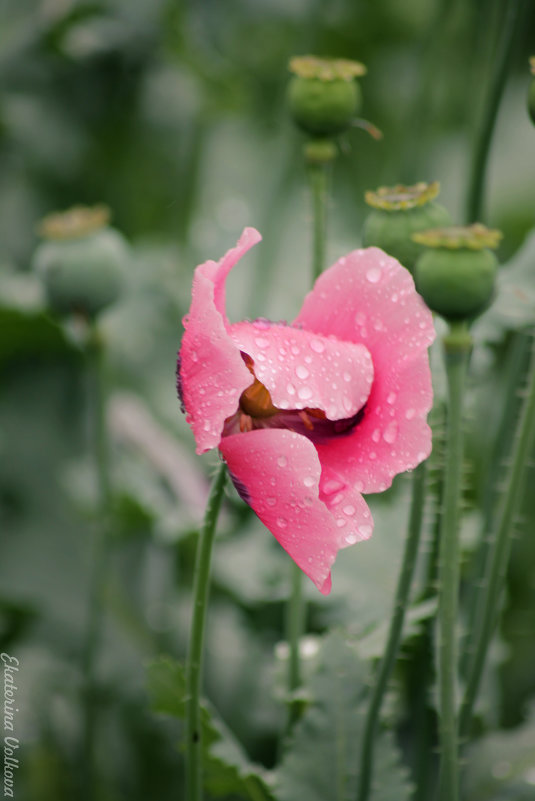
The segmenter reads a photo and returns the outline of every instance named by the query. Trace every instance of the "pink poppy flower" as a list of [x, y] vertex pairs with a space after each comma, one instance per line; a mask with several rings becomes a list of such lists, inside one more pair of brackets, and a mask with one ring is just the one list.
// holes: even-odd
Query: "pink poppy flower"
[[370, 537], [374, 524], [362, 494], [387, 490], [396, 474], [415, 467], [431, 453], [431, 433], [425, 419], [433, 401], [427, 349], [435, 337], [431, 314], [417, 293], [410, 272], [378, 248], [355, 250], [320, 275], [293, 324], [261, 319], [230, 324], [225, 313], [225, 279], [236, 263], [261, 237], [255, 229], [246, 228], [239, 241], [219, 262], [208, 261], [195, 269], [190, 312], [183, 320], [185, 328], [177, 364], [177, 386], [199, 453], [218, 447], [239, 493], [296, 563], [325, 595], [331, 590], [331, 567], [339, 549]]

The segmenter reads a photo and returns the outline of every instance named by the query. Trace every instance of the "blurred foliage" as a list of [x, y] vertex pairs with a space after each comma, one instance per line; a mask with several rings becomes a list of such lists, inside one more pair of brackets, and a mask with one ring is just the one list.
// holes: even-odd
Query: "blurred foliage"
[[[107, 344], [114, 487], [112, 559], [106, 592], [107, 614], [98, 666], [99, 794], [100, 799], [179, 798], [182, 776], [175, 725], [150, 713], [143, 666], [162, 652], [184, 658], [188, 628], [195, 529], [201, 518], [214, 457], [193, 457], [193, 440], [175, 396], [174, 363], [195, 264], [230, 248], [245, 224], [257, 226], [265, 240], [228, 281], [231, 317], [294, 318], [309, 283], [309, 212], [299, 134], [293, 130], [283, 105], [289, 56], [313, 52], [364, 61], [363, 114], [385, 133], [380, 143], [356, 128], [344, 138], [331, 183], [329, 256], [333, 259], [358, 245], [365, 212], [363, 191], [380, 185], [438, 179], [453, 219], [462, 220], [469, 160], [505, 7], [501, 0], [379, 2], [250, 0], [2, 0], [0, 16], [0, 648], [21, 661], [16, 728], [24, 748], [17, 778], [17, 796], [33, 801], [66, 801], [79, 794], [81, 667], [95, 511], [95, 478], [89, 458], [85, 360], [75, 325], [62, 326], [48, 315], [39, 283], [29, 270], [38, 220], [52, 210], [103, 202], [113, 209], [113, 224], [133, 243], [125, 296], [100, 321]], [[535, 135], [525, 112], [529, 48], [535, 40], [535, 9], [529, 5], [496, 128], [487, 185], [486, 223], [504, 230], [502, 285], [496, 304], [475, 328], [465, 498], [469, 511], [463, 532], [465, 592], [473, 586], [475, 544], [483, 519], [499, 492], [486, 499], [483, 486], [499, 482], [517, 412], [516, 392], [525, 371], [525, 327], [533, 324], [534, 233], [521, 245], [535, 218], [535, 187], [532, 170]], [[289, 560], [230, 489], [216, 543], [206, 678], [207, 695], [239, 745], [241, 760], [273, 768], [285, 722], [283, 601], [288, 592]], [[382, 640], [395, 586], [407, 512], [408, 482], [402, 476], [385, 496], [370, 499], [376, 527], [374, 539], [342, 552], [335, 568], [332, 596], [323, 599], [310, 587], [309, 650], [305, 655], [311, 703], [278, 771], [279, 782], [297, 797], [313, 797], [299, 765], [302, 731], [308, 727], [323, 750], [326, 726], [336, 725], [320, 669], [348, 668], [340, 680], [343, 692], [362, 692]], [[500, 647], [489, 665], [477, 726], [483, 737], [470, 750], [466, 778], [470, 801], [533, 798], [532, 720], [526, 707], [535, 694], [534, 499], [528, 491], [513, 551]], [[406, 628], [403, 655], [385, 711], [387, 722], [404, 720], [397, 732], [405, 759], [418, 763], [418, 733], [411, 714], [410, 672], [418, 667], [418, 644], [433, 635], [432, 556], [439, 486], [434, 482], [426, 517], [426, 544], [414, 589], [415, 606]], [[334, 648], [324, 647], [319, 664], [316, 646], [333, 623], [343, 628]], [[397, 749], [388, 738], [385, 775], [399, 775]], [[438, 408], [443, 396], [439, 353], [433, 352]], [[424, 712], [434, 726], [433, 697], [424, 697]], [[227, 799], [247, 798], [236, 784], [228, 787]], [[405, 778], [392, 779], [401, 794]]]

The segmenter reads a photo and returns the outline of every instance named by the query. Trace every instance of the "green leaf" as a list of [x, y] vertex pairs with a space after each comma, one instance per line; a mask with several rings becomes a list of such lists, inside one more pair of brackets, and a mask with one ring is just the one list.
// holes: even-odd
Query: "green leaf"
[[[254, 801], [275, 801], [268, 785], [270, 778], [268, 772], [262, 767], [250, 762], [242, 747], [208, 703], [204, 701], [201, 711], [201, 720], [203, 747], [203, 766], [206, 788], [213, 796], [223, 796], [233, 793], [242, 798]], [[162, 657], [148, 667], [148, 685], [155, 711], [184, 720], [185, 715], [186, 685], [185, 671], [181, 664], [167, 657]]]
[[[353, 648], [339, 632], [326, 636], [319, 658], [318, 667], [308, 689], [312, 702], [295, 729], [287, 745], [281, 765], [275, 774], [275, 792], [277, 801], [294, 801], [299, 798], [308, 801], [352, 801], [356, 798], [360, 749], [368, 698], [366, 682], [367, 668], [357, 657]], [[398, 750], [389, 732], [381, 731], [377, 737], [374, 769], [370, 801], [404, 801], [409, 798], [412, 790], [406, 770], [402, 767]]]

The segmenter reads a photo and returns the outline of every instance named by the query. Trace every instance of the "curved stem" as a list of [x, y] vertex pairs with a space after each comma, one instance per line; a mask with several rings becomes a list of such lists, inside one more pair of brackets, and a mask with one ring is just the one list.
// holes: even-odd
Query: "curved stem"
[[109, 555], [110, 527], [109, 517], [111, 492], [110, 487], [109, 452], [106, 419], [106, 395], [104, 373], [104, 345], [94, 324], [90, 331], [86, 350], [91, 433], [93, 456], [98, 485], [97, 518], [93, 549], [89, 594], [89, 614], [83, 658], [84, 692], [84, 703], [85, 709], [83, 739], [83, 791], [85, 799], [92, 799], [94, 795], [95, 741], [97, 712], [96, 701], [96, 681], [95, 670], [104, 613], [104, 592]]
[[459, 510], [461, 491], [461, 472], [463, 455], [462, 410], [465, 380], [470, 350], [470, 338], [463, 323], [450, 326], [450, 333], [444, 338], [444, 347], [449, 397], [446, 457], [444, 481], [444, 502], [439, 559], [439, 606], [438, 611], [439, 633], [438, 652], [440, 711], [440, 738], [441, 754], [439, 788], [439, 801], [457, 801], [459, 796], [458, 733], [456, 702], [456, 688], [458, 652], [457, 633], [459, 583]]
[[494, 69], [491, 79], [487, 103], [483, 113], [483, 117], [474, 146], [474, 150], [471, 160], [471, 173], [467, 197], [466, 216], [467, 223], [472, 223], [481, 219], [482, 213], [483, 194], [486, 169], [491, 142], [500, 102], [503, 94], [516, 36], [519, 27], [518, 23], [525, 0], [508, 0], [505, 20], [494, 65]]
[[495, 625], [510, 553], [512, 540], [511, 531], [522, 495], [523, 485], [522, 478], [535, 436], [535, 347], [533, 347], [528, 377], [527, 393], [518, 426], [506, 491], [495, 538], [490, 550], [486, 582], [478, 611], [475, 640], [476, 644], [473, 659], [469, 667], [467, 683], [461, 709], [460, 722], [460, 734], [466, 734], [469, 726], [489, 645], [491, 640]]
[[312, 198], [313, 214], [313, 247], [312, 270], [312, 283], [319, 277], [325, 266], [326, 229], [327, 225], [327, 195], [328, 173], [328, 164], [322, 163], [309, 163], [308, 170]]
[[426, 465], [424, 461], [413, 473], [412, 500], [408, 532], [396, 594], [395, 602], [386, 649], [380, 665], [366, 720], [361, 753], [358, 801], [367, 801], [369, 795], [373, 764], [374, 739], [383, 698], [397, 655], [415, 566], [417, 557], [422, 525], [426, 477]]
[[209, 580], [212, 549], [218, 516], [221, 504], [226, 477], [226, 464], [221, 463], [213, 483], [197, 545], [193, 589], [193, 614], [190, 634], [186, 672], [187, 692], [186, 715], [186, 801], [202, 801], [202, 745], [200, 695], [202, 676], [204, 636], [209, 589]]

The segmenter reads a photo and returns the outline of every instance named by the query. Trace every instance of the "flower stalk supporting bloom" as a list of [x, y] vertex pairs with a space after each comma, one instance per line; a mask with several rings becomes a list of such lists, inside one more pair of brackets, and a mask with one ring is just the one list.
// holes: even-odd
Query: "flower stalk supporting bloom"
[[396, 660], [415, 566], [417, 558], [422, 526], [425, 495], [426, 475], [426, 462], [422, 462], [413, 473], [412, 495], [410, 517], [401, 570], [399, 577], [393, 613], [391, 620], [387, 644], [380, 666], [367, 714], [361, 751], [358, 801], [368, 801], [373, 770], [374, 740], [384, 694]]
[[98, 515], [90, 579], [89, 614], [83, 660], [85, 714], [82, 755], [84, 797], [90, 801], [94, 796], [95, 742], [97, 716], [96, 715], [95, 669], [104, 614], [104, 594], [109, 556], [110, 534], [110, 501], [111, 497], [109, 459], [109, 448], [106, 421], [106, 396], [104, 374], [104, 364], [105, 348], [96, 324], [92, 322], [86, 348], [89, 395], [94, 460], [98, 486]]
[[448, 387], [448, 420], [442, 525], [440, 535], [439, 572], [439, 599], [438, 620], [439, 630], [438, 653], [440, 727], [440, 764], [439, 801], [458, 801], [459, 795], [458, 739], [458, 726], [456, 702], [458, 651], [457, 635], [459, 580], [460, 569], [459, 564], [459, 510], [461, 491], [461, 474], [463, 454], [462, 411], [465, 382], [471, 346], [471, 338], [465, 322], [451, 322], [449, 332], [444, 339], [444, 350]]
[[213, 542], [226, 479], [226, 465], [221, 463], [213, 483], [197, 545], [193, 591], [193, 612], [189, 643], [186, 674], [187, 688], [186, 719], [186, 801], [202, 801], [202, 740], [200, 698], [202, 675], [204, 638], [209, 589], [210, 568]]
[[476, 614], [475, 649], [467, 674], [467, 681], [460, 714], [460, 734], [467, 735], [486, 657], [496, 623], [512, 542], [511, 532], [523, 491], [523, 474], [535, 437], [535, 346], [532, 352], [525, 400], [519, 421], [512, 458], [512, 463], [495, 538], [491, 546], [484, 584]]

